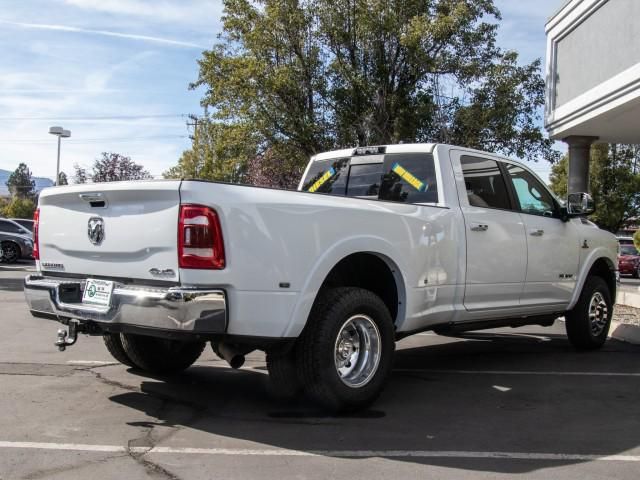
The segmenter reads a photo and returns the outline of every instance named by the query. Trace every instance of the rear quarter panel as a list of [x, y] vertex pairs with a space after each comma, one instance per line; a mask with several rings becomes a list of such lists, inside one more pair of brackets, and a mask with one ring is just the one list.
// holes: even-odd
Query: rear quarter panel
[[[352, 253], [371, 252], [383, 258], [396, 273], [400, 286], [401, 329], [410, 329], [413, 324], [419, 324], [425, 315], [425, 306], [442, 302], [448, 305], [444, 310], [450, 313], [454, 288], [458, 279], [457, 260], [459, 240], [455, 220], [456, 212], [447, 208], [413, 205], [253, 187], [192, 181], [184, 181], [181, 188], [181, 202], [212, 206], [219, 214], [224, 237], [227, 267], [221, 271], [180, 270], [182, 284], [214, 285], [226, 288], [229, 298], [229, 333], [240, 335], [295, 337], [301, 332], [318, 290], [330, 270], [343, 258]], [[280, 283], [290, 284], [288, 288], [281, 288]]]

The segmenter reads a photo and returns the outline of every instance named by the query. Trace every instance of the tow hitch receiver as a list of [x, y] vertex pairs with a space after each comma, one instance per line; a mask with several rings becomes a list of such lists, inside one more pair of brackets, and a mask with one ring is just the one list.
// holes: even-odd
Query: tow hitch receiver
[[57, 339], [55, 344], [61, 352], [65, 351], [67, 347], [75, 344], [77, 340], [77, 334], [84, 331], [79, 321], [75, 319], [70, 319], [68, 325], [68, 332], [63, 329], [59, 329], [57, 333]]

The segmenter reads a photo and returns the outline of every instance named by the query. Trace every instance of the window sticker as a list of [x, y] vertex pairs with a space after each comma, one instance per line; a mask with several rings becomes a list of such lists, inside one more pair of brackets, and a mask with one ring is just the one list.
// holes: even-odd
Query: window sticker
[[399, 176], [410, 185], [420, 192], [426, 192], [428, 185], [420, 180], [405, 169], [398, 163], [394, 163], [391, 170]]
[[308, 190], [308, 192], [315, 192], [319, 188], [336, 173], [335, 169], [332, 167], [320, 177]]

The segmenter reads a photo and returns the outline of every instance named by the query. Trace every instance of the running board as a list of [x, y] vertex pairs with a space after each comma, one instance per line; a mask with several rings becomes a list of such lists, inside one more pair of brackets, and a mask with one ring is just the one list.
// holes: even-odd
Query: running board
[[553, 325], [556, 319], [563, 315], [560, 311], [559, 313], [550, 315], [523, 317], [506, 319], [484, 320], [461, 322], [452, 322], [447, 324], [439, 325], [433, 328], [434, 333], [443, 335], [454, 334], [463, 332], [507, 327], [516, 328], [529, 325], [538, 325], [547, 327]]

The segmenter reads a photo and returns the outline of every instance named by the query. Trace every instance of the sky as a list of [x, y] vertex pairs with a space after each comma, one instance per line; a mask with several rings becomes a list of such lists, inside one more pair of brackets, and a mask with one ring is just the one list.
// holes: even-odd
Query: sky
[[[88, 168], [102, 151], [115, 151], [131, 157], [156, 176], [176, 164], [181, 152], [190, 146], [187, 114], [201, 114], [199, 101], [203, 91], [189, 90], [188, 85], [197, 79], [199, 59], [202, 51], [212, 47], [221, 28], [222, 0], [0, 0], [0, 169], [14, 170], [21, 161], [27, 163], [35, 176], [55, 178], [56, 138], [47, 133], [50, 126], [59, 125], [71, 131], [71, 138], [62, 140], [61, 170], [72, 173], [74, 163]], [[523, 62], [545, 57], [544, 25], [549, 16], [562, 4], [564, 0], [494, 0], [502, 14], [498, 39], [501, 47], [518, 51]], [[541, 162], [531, 165], [545, 180], [551, 167]]]

